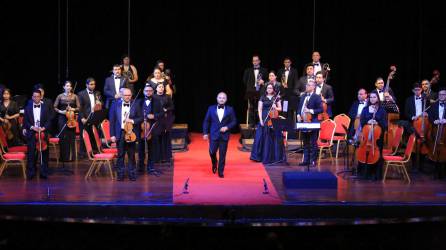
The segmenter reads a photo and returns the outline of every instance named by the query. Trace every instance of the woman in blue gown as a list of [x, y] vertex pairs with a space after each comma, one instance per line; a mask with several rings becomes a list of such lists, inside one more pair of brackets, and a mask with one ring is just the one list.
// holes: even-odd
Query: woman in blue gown
[[[282, 108], [280, 101], [280, 97], [277, 97], [277, 93], [275, 93], [274, 86], [271, 82], [266, 85], [266, 90], [264, 95], [262, 95], [258, 103], [258, 113], [260, 122], [257, 126], [255, 137], [251, 153], [250, 159], [254, 161], [261, 162], [264, 164], [271, 164], [286, 163], [286, 155], [282, 130], [276, 129], [272, 126], [268, 125], [269, 117], [268, 115], [270, 110], [280, 112]], [[271, 77], [275, 76], [274, 72], [270, 72]]]

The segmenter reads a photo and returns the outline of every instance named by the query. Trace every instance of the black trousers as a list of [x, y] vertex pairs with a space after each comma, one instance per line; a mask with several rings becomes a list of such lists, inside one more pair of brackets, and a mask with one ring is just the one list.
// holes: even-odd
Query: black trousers
[[[89, 136], [92, 147], [92, 148], [95, 153], [99, 151], [95, 142], [95, 139], [92, 128], [93, 124], [84, 125], [79, 118], [78, 124], [79, 122], [80, 136], [80, 152], [78, 153], [85, 154], [86, 154], [86, 150], [83, 138], [83, 131], [86, 130]], [[100, 130], [97, 127], [98, 131]]]
[[125, 173], [125, 155], [127, 152], [128, 162], [128, 174], [129, 178], [136, 178], [135, 160], [136, 142], [137, 141], [128, 143], [125, 140], [124, 135], [124, 131], [121, 132], [123, 133], [121, 137], [117, 142], [118, 151], [117, 170], [118, 178], [123, 178]]
[[70, 128], [67, 126], [65, 126], [67, 119], [65, 115], [60, 115], [59, 113], [58, 118], [58, 125], [60, 136], [59, 135], [60, 141], [60, 160], [63, 161], [71, 161], [75, 159], [75, 141], [76, 137], [75, 132], [75, 128]]
[[[225, 161], [227, 150], [228, 140], [219, 139], [217, 140], [210, 140], [209, 151], [210, 156], [211, 158], [212, 164], [214, 164], [218, 163], [218, 170], [219, 174], [223, 174], [225, 165]], [[217, 150], [219, 153], [219, 157], [217, 160]]]
[[[39, 151], [37, 151], [39, 144], [35, 136], [36, 132], [31, 132], [31, 136], [27, 137], [27, 146], [28, 150], [27, 155], [27, 176], [34, 176], [36, 173], [36, 163], [40, 163], [40, 157], [42, 156], [42, 165], [41, 163], [40, 170], [40, 175], [45, 176], [49, 175], [48, 174], [49, 150], [48, 148], [42, 152], [41, 156]], [[48, 141], [46, 141], [47, 146], [48, 145]], [[48, 138], [47, 135], [46, 138]], [[37, 141], [37, 146], [36, 144]]]

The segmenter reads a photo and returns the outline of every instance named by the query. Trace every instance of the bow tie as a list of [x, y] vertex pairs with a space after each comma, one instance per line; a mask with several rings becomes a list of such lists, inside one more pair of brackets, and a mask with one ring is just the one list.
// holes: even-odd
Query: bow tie
[[127, 104], [125, 103], [122, 105], [125, 107], [130, 107], [130, 104], [128, 102]]
[[145, 97], [145, 100], [147, 100], [151, 101], [152, 98], [150, 97]]
[[416, 100], [421, 99], [423, 98], [421, 97], [416, 97]]
[[94, 94], [94, 92], [92, 91], [88, 91], [88, 94]]
[[309, 93], [308, 93], [304, 96], [309, 97], [312, 95]]
[[34, 105], [34, 108], [40, 108], [40, 104], [38, 105]]
[[259, 70], [261, 68], [259, 67], [254, 67], [254, 70]]
[[383, 91], [382, 90], [378, 90], [378, 93], [383, 93]]
[[289, 68], [285, 68], [285, 71], [289, 71]]
[[317, 63], [312, 64], [315, 66], [319, 66], [321, 64]]
[[322, 86], [321, 85], [317, 85], [318, 88], [322, 88]]
[[120, 77], [116, 76], [115, 75], [114, 79], [120, 79]]
[[359, 104], [365, 104], [365, 102], [359, 102]]
[[218, 109], [224, 109], [224, 105], [218, 105]]

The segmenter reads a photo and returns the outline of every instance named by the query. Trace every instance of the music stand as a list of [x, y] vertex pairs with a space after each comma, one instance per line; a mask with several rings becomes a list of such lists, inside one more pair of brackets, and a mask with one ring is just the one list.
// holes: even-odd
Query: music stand
[[99, 111], [94, 111], [89, 117], [86, 123], [86, 125], [93, 125], [97, 126], [100, 125], [103, 120], [106, 119], [107, 115], [107, 111], [105, 110], [97, 110]]
[[[318, 122], [304, 122], [302, 123], [296, 123], [296, 130], [300, 130], [303, 133], [305, 142], [304, 143], [304, 149], [305, 147], [308, 151], [309, 155], [308, 157], [311, 159], [312, 158], [311, 151], [310, 132], [318, 132], [316, 131], [320, 130], [320, 123]], [[311, 161], [308, 161], [307, 170], [309, 173], [310, 169]]]

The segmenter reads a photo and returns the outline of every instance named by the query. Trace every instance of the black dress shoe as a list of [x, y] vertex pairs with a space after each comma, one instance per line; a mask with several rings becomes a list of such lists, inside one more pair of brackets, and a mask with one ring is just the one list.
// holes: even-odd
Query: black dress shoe
[[218, 175], [220, 178], [224, 178], [224, 174], [222, 173], [218, 173]]
[[35, 176], [36, 175], [27, 175], [27, 180], [32, 180]]
[[39, 175], [40, 180], [41, 179], [45, 179], [44, 180], [48, 179], [47, 175]]
[[151, 175], [155, 175], [153, 176], [159, 177], [161, 175], [160, 172], [154, 169], [150, 169], [149, 171], [148, 169], [148, 174]]
[[306, 166], [310, 164], [309, 162], [301, 162], [303, 163], [299, 163], [298, 166]]
[[124, 179], [124, 177], [122, 176], [118, 176], [117, 179], [117, 181], [123, 181]]
[[217, 163], [213, 163], [212, 166], [212, 172], [215, 174], [217, 171]]
[[310, 163], [309, 167], [316, 167], [316, 165], [314, 161]]

